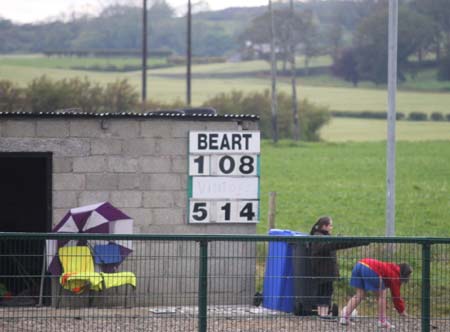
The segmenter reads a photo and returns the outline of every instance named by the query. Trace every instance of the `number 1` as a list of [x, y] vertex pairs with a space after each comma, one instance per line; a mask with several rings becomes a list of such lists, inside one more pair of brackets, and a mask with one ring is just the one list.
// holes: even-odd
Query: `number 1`
[[204, 156], [199, 156], [198, 158], [194, 159], [194, 163], [197, 163], [198, 165], [198, 172], [199, 174], [203, 174], [204, 172]]
[[221, 211], [222, 209], [225, 213], [224, 218], [225, 221], [230, 221], [231, 213], [231, 203], [226, 203], [225, 205], [221, 207]]

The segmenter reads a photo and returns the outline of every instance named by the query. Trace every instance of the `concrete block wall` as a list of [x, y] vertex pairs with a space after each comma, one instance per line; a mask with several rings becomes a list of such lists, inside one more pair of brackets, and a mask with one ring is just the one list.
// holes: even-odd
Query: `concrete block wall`
[[[244, 129], [258, 130], [258, 121], [230, 119], [205, 121], [164, 118], [158, 119], [146, 119], [121, 117], [115, 118], [37, 117], [0, 118], [0, 152], [53, 152], [53, 190], [52, 194], [53, 206], [53, 225], [57, 224], [70, 208], [104, 201], [108, 201], [135, 219], [134, 232], [144, 234], [256, 234], [256, 225], [187, 225], [188, 135], [190, 130], [240, 131]], [[192, 277], [193, 271], [180, 271], [176, 268], [173, 291], [179, 294], [182, 289], [191, 292], [197, 292], [197, 279]], [[227, 302], [224, 292], [254, 294], [254, 280], [249, 279], [240, 285], [233, 284], [229, 289], [225, 284], [214, 284], [212, 288], [221, 294], [221, 301]], [[159, 285], [151, 282], [151, 278], [138, 285], [138, 293], [158, 292]], [[152, 269], [163, 262], [151, 261], [142, 270], [147, 276], [159, 272]], [[182, 252], [184, 243], [172, 243], [172, 252]], [[248, 269], [254, 269], [254, 262], [249, 262], [244, 266]], [[248, 250], [254, 251], [254, 244], [249, 244]], [[198, 263], [193, 261], [189, 266], [195, 268]], [[229, 269], [237, 269], [231, 263]], [[190, 296], [195, 302], [197, 297]], [[188, 273], [191, 277], [183, 278]]]

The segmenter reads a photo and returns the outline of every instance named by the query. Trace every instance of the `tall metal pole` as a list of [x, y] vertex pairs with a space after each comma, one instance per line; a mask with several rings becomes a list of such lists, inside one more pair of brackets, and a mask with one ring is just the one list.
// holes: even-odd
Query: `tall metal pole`
[[395, 236], [395, 168], [396, 146], [396, 101], [397, 79], [397, 52], [398, 30], [398, 0], [389, 0], [389, 25], [388, 29], [389, 33], [388, 42], [388, 105], [387, 128], [387, 181], [386, 185], [387, 189], [386, 196], [386, 236]]
[[143, 0], [143, 4], [142, 27], [142, 81], [142, 103], [143, 111], [145, 111], [146, 105], [145, 107], [147, 96], [147, 0]]
[[271, 99], [272, 133], [272, 138], [274, 143], [277, 143], [278, 139], [277, 113], [277, 102], [276, 79], [276, 74], [277, 70], [276, 67], [275, 44], [275, 35], [274, 20], [272, 2], [273, 1], [269, 0], [269, 9], [271, 24], [270, 41], [271, 63]]
[[192, 19], [191, 14], [192, 16], [191, 8], [192, 10], [191, 1], [192, 0], [188, 0], [187, 23], [187, 45], [186, 64], [187, 68], [185, 69], [187, 70], [186, 77], [186, 104], [191, 107], [191, 60], [192, 54], [191, 41], [192, 43], [191, 35]]
[[292, 99], [292, 106], [294, 127], [293, 130], [293, 137], [294, 141], [298, 141], [300, 138], [299, 117], [298, 112], [297, 91], [296, 86], [296, 73], [295, 50], [295, 45], [294, 24], [294, 20], [295, 18], [294, 13], [294, 9], [293, 0], [290, 0], [290, 21], [289, 42], [290, 52], [289, 52], [291, 67], [291, 77]]

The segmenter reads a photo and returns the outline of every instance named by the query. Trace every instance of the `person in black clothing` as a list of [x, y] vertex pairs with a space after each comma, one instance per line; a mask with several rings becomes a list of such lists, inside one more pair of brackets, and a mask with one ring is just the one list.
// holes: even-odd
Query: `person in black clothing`
[[[315, 296], [313, 300], [317, 305], [317, 312], [320, 318], [327, 319], [334, 319], [328, 314], [331, 306], [331, 300], [333, 292], [333, 281], [339, 277], [339, 268], [337, 262], [336, 250], [363, 245], [353, 243], [343, 242], [333, 243], [332, 242], [311, 242], [311, 273], [315, 280], [316, 292]], [[333, 222], [332, 218], [328, 216], [324, 216], [319, 218], [313, 226], [310, 232], [310, 235], [319, 236], [330, 236], [333, 228]]]

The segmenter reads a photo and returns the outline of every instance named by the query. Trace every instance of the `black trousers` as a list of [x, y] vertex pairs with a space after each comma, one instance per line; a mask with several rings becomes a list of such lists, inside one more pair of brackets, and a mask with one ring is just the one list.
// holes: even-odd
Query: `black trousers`
[[314, 301], [318, 306], [331, 306], [331, 300], [333, 292], [333, 282], [329, 280], [327, 280], [323, 281], [319, 279], [317, 282], [316, 291], [316, 295]]

